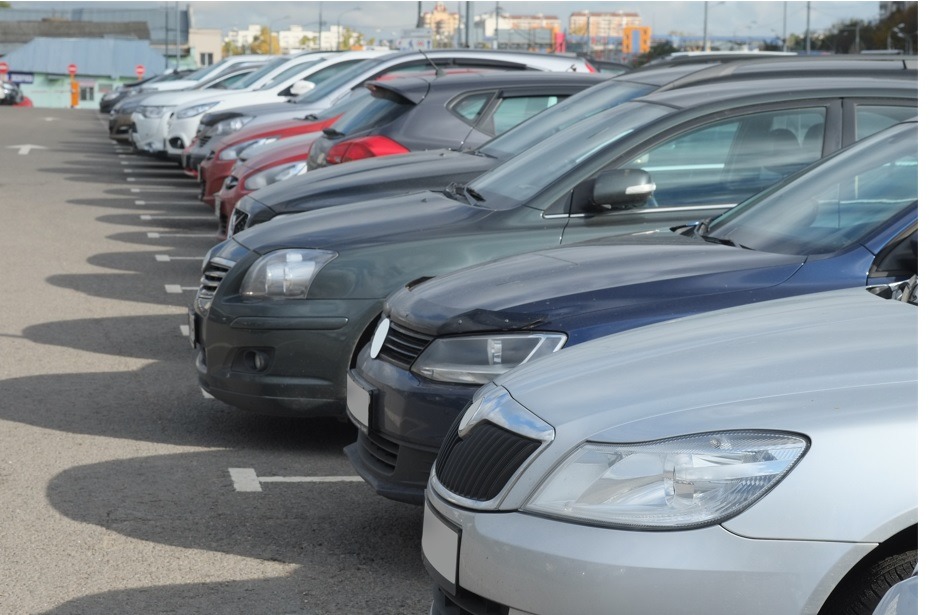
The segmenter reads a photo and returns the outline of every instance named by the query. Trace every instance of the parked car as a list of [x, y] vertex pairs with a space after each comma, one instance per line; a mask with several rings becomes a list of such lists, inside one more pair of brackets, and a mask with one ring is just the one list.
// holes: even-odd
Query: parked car
[[171, 69], [161, 74], [155, 75], [132, 82], [122, 84], [111, 91], [104, 94], [101, 98], [99, 105], [100, 112], [108, 114], [117, 103], [138, 90], [135, 88], [140, 88], [144, 85], [177, 80], [183, 78], [193, 72], [193, 69], [180, 69], [182, 70]]
[[[720, 213], [790, 173], [915, 109], [918, 88], [914, 79], [844, 77], [719, 82], [649, 95], [587, 119], [558, 133], [466, 185], [439, 192], [420, 192], [294, 215], [262, 224], [216, 245], [204, 258], [203, 278], [191, 315], [199, 383], [214, 398], [253, 412], [311, 415], [344, 415], [346, 371], [374, 330], [386, 296], [414, 279], [438, 275], [491, 259], [621, 233], [667, 227]], [[781, 130], [789, 127], [810, 138], [786, 148]], [[659, 188], [653, 192], [642, 166], [647, 166]], [[816, 124], [823, 124], [824, 132], [817, 136]]]
[[[428, 51], [398, 52], [360, 64], [337, 78], [328, 81], [324, 87], [318, 87], [285, 103], [275, 103], [239, 107], [233, 111], [210, 112], [202, 117], [197, 133], [215, 136], [233, 132], [251, 121], [275, 121], [319, 113], [331, 106], [355, 89], [363, 87], [368, 82], [392, 73], [435, 71], [456, 68], [478, 68], [498, 70], [533, 70], [583, 72], [598, 72], [591, 66], [577, 56], [506, 51], [463, 49], [437, 49]], [[190, 155], [188, 165], [195, 168], [207, 154], [195, 149]]]
[[295, 213], [373, 198], [424, 190], [441, 190], [451, 183], [464, 184], [575, 122], [657, 89], [673, 89], [701, 83], [765, 77], [774, 78], [805, 76], [851, 74], [865, 76], [895, 75], [915, 77], [917, 72], [912, 66], [885, 56], [857, 57], [822, 56], [818, 57], [779, 58], [723, 63], [713, 59], [702, 65], [691, 63], [685, 65], [635, 71], [590, 88], [472, 151], [453, 152], [438, 150], [356, 161], [352, 166], [320, 169], [280, 186], [264, 189], [238, 202], [232, 215], [231, 234], [269, 220], [277, 215]]
[[[339, 163], [424, 149], [441, 148], [458, 151], [475, 147], [574, 94], [604, 80], [600, 74], [539, 72], [516, 74], [502, 72], [412, 77], [368, 84], [368, 89], [336, 103], [330, 110], [348, 105], [334, 123], [321, 127], [322, 134], [308, 143], [309, 156], [304, 152], [303, 172], [314, 165], [314, 157], [332, 158], [325, 164]], [[234, 202], [224, 205], [221, 198], [217, 201], [221, 229], [225, 230]], [[317, 147], [321, 140], [326, 140], [325, 153]], [[250, 181], [265, 184], [256, 177]]]
[[235, 93], [225, 92], [218, 96], [214, 94], [190, 100], [189, 96], [177, 103], [176, 95], [170, 92], [148, 97], [133, 115], [133, 130], [131, 134], [134, 146], [139, 150], [152, 153], [162, 152], [179, 159], [181, 152], [193, 139], [200, 117], [208, 111], [223, 108], [231, 108], [256, 102], [267, 103], [276, 100], [282, 101], [293, 95], [293, 89], [297, 82], [318, 79], [320, 83], [343, 72], [364, 59], [384, 55], [385, 51], [354, 51], [344, 52], [314, 53], [308, 56], [302, 56], [290, 61], [298, 64], [267, 81], [254, 84], [255, 89], [244, 89]]
[[514, 367], [571, 346], [628, 329], [726, 307], [844, 287], [899, 283], [917, 272], [917, 124], [914, 120], [887, 129], [817, 164], [781, 186], [746, 201], [714, 220], [670, 231], [615, 237], [510, 257], [404, 287], [388, 298], [374, 341], [362, 349], [348, 380], [348, 411], [359, 430], [358, 440], [345, 449], [356, 470], [381, 496], [421, 504], [430, 469], [445, 434], [479, 387]]
[[168, 154], [177, 157], [195, 138], [201, 118], [206, 112], [217, 112], [255, 104], [283, 102], [306, 92], [348, 70], [353, 66], [365, 60], [389, 54], [387, 50], [362, 50], [332, 53], [309, 52], [311, 61], [297, 62], [305, 57], [299, 56], [283, 66], [281, 72], [263, 84], [231, 96], [218, 96], [177, 105], [175, 113], [169, 118], [166, 141]]
[[[235, 64], [223, 72], [201, 82], [194, 86], [174, 91], [173, 94], [190, 93], [203, 96], [216, 91], [245, 87], [249, 84], [256, 73], [262, 73], [264, 60], [257, 60], [253, 62]], [[125, 141], [131, 141], [131, 131], [133, 123], [132, 115], [148, 100], [160, 92], [144, 92], [139, 89], [135, 89], [114, 104], [109, 112], [108, 123], [110, 139]]]
[[23, 102], [24, 98], [23, 94], [18, 84], [5, 81], [0, 81], [0, 105], [5, 106], [18, 106]]
[[450, 430], [429, 483], [422, 535], [424, 561], [435, 586], [432, 615], [508, 613], [543, 615], [582, 611], [592, 615], [621, 612], [676, 614], [758, 613], [762, 614], [869, 613], [890, 584], [912, 572], [918, 553], [917, 441], [918, 399], [917, 306], [880, 298], [863, 289], [848, 289], [748, 305], [666, 322], [602, 338], [515, 369], [486, 386]]

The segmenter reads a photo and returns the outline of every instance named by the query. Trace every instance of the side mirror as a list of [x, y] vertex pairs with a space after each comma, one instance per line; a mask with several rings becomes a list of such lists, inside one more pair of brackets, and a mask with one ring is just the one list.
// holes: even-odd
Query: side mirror
[[616, 169], [605, 171], [595, 178], [584, 201], [580, 209], [589, 213], [605, 211], [614, 211], [643, 208], [650, 203], [656, 188], [648, 172], [640, 169]]
[[299, 96], [306, 93], [315, 88], [316, 84], [314, 82], [306, 81], [298, 81], [291, 86], [289, 90], [289, 96]]

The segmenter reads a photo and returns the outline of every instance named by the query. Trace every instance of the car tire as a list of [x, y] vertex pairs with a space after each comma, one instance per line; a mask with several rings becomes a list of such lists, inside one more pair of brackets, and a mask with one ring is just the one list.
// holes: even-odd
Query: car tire
[[912, 550], [882, 558], [852, 571], [833, 592], [819, 615], [871, 615], [882, 597], [895, 584], [911, 576], [917, 563], [918, 551]]

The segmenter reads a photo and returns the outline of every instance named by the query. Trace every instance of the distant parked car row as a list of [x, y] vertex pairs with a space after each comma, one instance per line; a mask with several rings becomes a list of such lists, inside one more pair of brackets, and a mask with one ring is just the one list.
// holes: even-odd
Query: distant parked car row
[[[443, 49], [432, 53], [314, 54], [269, 61], [240, 93], [139, 94], [119, 104], [141, 97], [128, 133], [139, 151], [172, 157], [200, 184], [200, 200], [214, 211], [220, 242], [207, 253], [188, 325], [200, 386], [215, 398], [254, 414], [346, 417], [359, 432], [345, 453], [362, 478], [381, 496], [424, 507], [423, 556], [434, 583], [432, 614], [614, 612], [697, 613], [870, 613], [893, 583], [911, 576], [917, 557], [916, 449], [916, 330], [918, 226], [917, 70], [914, 58], [870, 56], [736, 58], [710, 54], [605, 76], [578, 57]], [[288, 101], [249, 105], [253, 84], [268, 83], [276, 97], [290, 77], [313, 86]]]

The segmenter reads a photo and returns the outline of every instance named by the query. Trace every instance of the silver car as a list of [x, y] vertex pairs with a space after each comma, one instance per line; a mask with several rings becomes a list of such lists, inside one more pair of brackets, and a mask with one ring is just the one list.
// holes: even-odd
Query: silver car
[[432, 471], [425, 505], [422, 547], [427, 569], [436, 583], [432, 613], [587, 614], [794, 614], [870, 612], [893, 581], [911, 575], [917, 556], [917, 316], [915, 282], [889, 299], [862, 289], [842, 290], [760, 303], [654, 325], [585, 343], [509, 372], [481, 389], [446, 438]]

